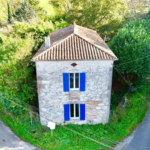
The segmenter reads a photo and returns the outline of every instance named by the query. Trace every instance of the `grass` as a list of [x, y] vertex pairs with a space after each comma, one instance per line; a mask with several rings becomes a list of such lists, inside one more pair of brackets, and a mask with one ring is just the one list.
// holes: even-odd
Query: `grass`
[[[17, 113], [13, 113], [5, 109], [4, 106], [0, 105], [0, 119], [15, 132], [17, 136], [26, 141], [44, 150], [66, 150], [64, 149], [71, 150], [77, 149], [88, 150], [92, 150], [107, 149], [103, 146], [83, 137], [64, 128], [58, 125], [54, 131], [54, 136], [51, 136], [51, 132], [47, 127], [41, 126], [37, 117], [33, 117], [33, 125], [30, 125], [30, 120], [29, 113], [24, 111], [23, 110], [22, 115], [17, 115]], [[140, 92], [141, 96], [136, 93], [130, 94], [127, 99], [128, 103], [127, 107], [114, 111], [116, 118], [110, 118], [110, 122], [105, 125], [100, 124], [94, 125], [76, 125], [70, 124], [66, 126], [82, 134], [109, 145], [113, 147], [116, 143], [111, 141], [121, 141], [125, 137], [131, 133], [142, 120], [148, 108], [148, 102], [150, 98], [150, 85], [148, 88]], [[143, 100], [143, 96], [144, 97], [146, 101]]]

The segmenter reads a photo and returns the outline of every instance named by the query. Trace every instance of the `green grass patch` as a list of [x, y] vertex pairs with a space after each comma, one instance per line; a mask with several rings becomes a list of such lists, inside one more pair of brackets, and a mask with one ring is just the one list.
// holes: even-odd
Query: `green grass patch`
[[[15, 112], [10, 112], [10, 106], [3, 104], [5, 103], [0, 103], [0, 119], [15, 132], [15, 134], [24, 140], [44, 150], [50, 150], [48, 149], [57, 150], [66, 150], [64, 149], [70, 150], [77, 149], [88, 150], [92, 150], [107, 149], [106, 147], [96, 143], [77, 134], [66, 129], [61, 126], [57, 125], [54, 131], [54, 135], [52, 137], [51, 134], [50, 129], [41, 125], [37, 116], [33, 116], [33, 125], [30, 124], [30, 117], [28, 112], [23, 111], [21, 115], [19, 111]], [[104, 125], [100, 124], [94, 125], [77, 125], [71, 124], [65, 126], [76, 131], [82, 134], [104, 143], [110, 146], [114, 146], [117, 142], [121, 141], [124, 137], [130, 134], [137, 126], [142, 120], [148, 108], [148, 103], [150, 96], [150, 86], [145, 90], [141, 91], [140, 94], [134, 93], [130, 94], [127, 99], [127, 106], [118, 110], [114, 110], [115, 118], [111, 118], [108, 124]], [[1, 102], [6, 100], [1, 100]]]

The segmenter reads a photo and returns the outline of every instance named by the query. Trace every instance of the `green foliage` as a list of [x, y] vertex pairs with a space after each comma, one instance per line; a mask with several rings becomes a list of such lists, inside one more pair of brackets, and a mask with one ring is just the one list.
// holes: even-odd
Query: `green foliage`
[[[8, 10], [7, 1], [12, 11], [12, 14], [15, 14], [15, 11], [18, 11], [18, 9], [21, 9], [17, 7], [21, 5], [23, 1], [27, 1], [25, 0], [6, 0], [8, 1], [4, 0], [0, 0], [0, 9], [1, 7], [0, 14], [0, 27], [3, 26], [7, 25], [6, 24], [7, 19], [8, 21]], [[40, 1], [38, 0], [28, 0], [28, 2], [30, 5], [31, 6], [32, 6], [35, 11], [42, 11], [44, 10], [43, 7], [46, 8], [40, 4], [41, 2], [41, 0]], [[53, 6], [49, 7], [52, 8], [52, 7]], [[48, 5], [50, 5], [49, 3]], [[52, 11], [54, 11], [53, 9]], [[39, 14], [38, 16], [40, 16]], [[43, 0], [42, 1], [43, 3]]]
[[39, 6], [40, 2], [39, 0], [28, 0], [29, 3], [32, 7], [33, 5], [34, 10], [37, 11], [43, 11], [43, 8]]
[[[42, 45], [44, 41], [44, 37], [48, 35], [47, 23], [46, 23], [42, 21], [35, 21], [37, 22], [25, 23], [21, 23], [21, 22], [14, 25], [12, 27], [11, 31], [8, 31], [2, 35], [1, 34], [0, 41], [0, 69], [0, 91], [8, 94], [23, 101], [31, 103], [33, 102], [33, 98], [37, 97], [36, 83], [34, 79], [33, 78], [33, 72], [35, 68], [35, 63], [30, 61], [31, 60], [33, 56], [41, 46]], [[51, 23], [53, 28], [57, 30], [68, 25], [67, 24], [64, 20], [59, 20], [53, 22], [55, 23]], [[54, 30], [50, 28], [50, 33]]]
[[23, 1], [20, 8], [19, 7], [17, 11], [15, 11], [15, 14], [13, 15], [16, 19], [17, 18], [18, 21], [28, 21], [36, 16], [35, 13], [33, 6], [28, 3], [28, 1]]
[[43, 42], [45, 36], [47, 36], [48, 32], [46, 28], [47, 26], [42, 23], [43, 22], [38, 22], [38, 26], [33, 24], [18, 23], [18, 24], [12, 26], [12, 29], [9, 34], [8, 38], [7, 35], [2, 35], [0, 38], [0, 63], [0, 91], [4, 91], [3, 92], [18, 98], [26, 102], [30, 100], [30, 102], [32, 101], [34, 96], [37, 94], [36, 89], [36, 83], [33, 79], [32, 76], [34, 69], [34, 65], [35, 65], [31, 60], [31, 59], [35, 53], [39, 48]]
[[[148, 56], [150, 55], [150, 20], [142, 20], [140, 21], [134, 21], [129, 24], [124, 26], [124, 28], [119, 30], [118, 34], [113, 38], [110, 44], [110, 47], [119, 59], [118, 61], [115, 61], [115, 65], [118, 65], [124, 63], [123, 65], [117, 67], [117, 69], [126, 79], [129, 83], [139, 89], [144, 88], [146, 82], [146, 78], [149, 74], [150, 70], [150, 60]], [[132, 61], [134, 60], [138, 60], [131, 63], [126, 63]], [[140, 59], [144, 57], [146, 58], [142, 59]]]
[[[1, 104], [3, 108], [9, 112], [13, 113], [15, 115], [24, 115], [25, 113], [24, 109], [20, 109], [21, 107], [19, 106], [24, 106], [25, 108], [30, 109], [28, 105], [25, 103], [23, 102], [25, 101], [21, 101], [18, 99], [13, 98], [15, 97], [11, 97], [5, 94], [0, 93]], [[13, 100], [14, 103], [12, 103]]]
[[68, 9], [69, 12], [70, 6], [70, 0], [60, 0], [62, 1], [58, 0], [50, 0], [50, 2], [53, 6], [57, 8], [57, 10], [61, 11], [61, 13], [65, 13]]
[[[15, 132], [17, 136], [24, 140], [33, 144], [43, 149], [47, 149], [60, 150], [65, 149], [70, 150], [75, 149], [94, 150], [105, 149], [107, 148], [103, 146], [83, 137], [62, 127], [57, 125], [55, 130], [53, 131], [54, 135], [51, 137], [51, 132], [48, 128], [43, 126], [40, 124], [37, 116], [33, 115], [33, 125], [30, 125], [30, 121], [29, 112], [20, 107], [20, 110], [24, 112], [21, 114], [19, 114], [19, 110], [17, 113], [12, 111], [14, 106], [13, 102], [11, 106], [10, 103], [7, 110], [7, 106], [4, 107], [6, 100], [0, 97], [0, 119]], [[146, 90], [142, 90], [140, 93], [141, 96], [139, 96], [139, 93], [132, 93], [127, 99], [127, 103], [128, 101], [127, 107], [114, 111], [115, 119], [111, 118], [109, 123], [105, 125], [100, 124], [92, 125], [80, 125], [68, 124], [67, 127], [72, 129], [84, 135], [111, 146], [115, 145], [110, 141], [121, 141], [125, 136], [129, 135], [132, 131], [142, 120], [148, 108], [148, 103], [144, 102], [142, 97], [149, 101], [150, 97], [149, 86]], [[11, 107], [11, 111], [10, 110]]]
[[[0, 48], [1, 55], [0, 58], [1, 63], [0, 66], [1, 67], [0, 72], [0, 90], [4, 92], [14, 96], [18, 96], [23, 100], [32, 99], [34, 94], [33, 92], [32, 94], [32, 88], [27, 85], [27, 81], [28, 83], [30, 79], [31, 80], [29, 75], [31, 75], [32, 70], [29, 68], [31, 56], [31, 51], [34, 43], [33, 43], [31, 38], [25, 39], [20, 39], [17, 37], [13, 38], [11, 37], [6, 39], [6, 37], [4, 37], [3, 40], [3, 44]], [[35, 83], [31, 82], [30, 86]], [[25, 92], [25, 86], [27, 86]]]
[[8, 14], [7, 1], [5, 0], [0, 0], [0, 9], [1, 7], [0, 12], [0, 27], [2, 27], [4, 22], [7, 22], [8, 20]]
[[96, 0], [92, 1], [92, 0], [67, 0], [61, 0], [63, 1], [57, 0], [51, 0], [50, 3], [60, 12], [61, 16], [65, 16], [66, 21], [70, 24], [74, 24], [73, 23], [75, 20], [78, 25], [84, 26], [97, 31], [103, 37], [106, 35], [110, 37], [110, 38], [116, 34], [119, 27], [120, 28], [121, 28], [125, 22], [124, 23], [124, 18], [125, 14], [127, 11], [127, 4], [123, 2], [125, 1], [123, 0], [106, 0], [108, 1], [102, 0], [100, 1]]
[[57, 13], [57, 17], [58, 15], [60, 18], [60, 14], [58, 10], [56, 9], [55, 8], [51, 3], [50, 5], [50, 0], [40, 0], [40, 2], [39, 6], [41, 6], [42, 7], [44, 11], [48, 11], [49, 18], [50, 16], [51, 18], [55, 17]]
[[[31, 102], [36, 94], [36, 83], [32, 78], [35, 63], [31, 62], [32, 57], [42, 44], [44, 40], [44, 37], [48, 35], [47, 23], [42, 21], [36, 21], [29, 24], [27, 23], [18, 23], [12, 26], [12, 30], [0, 36], [0, 86], [0, 94], [5, 93], [7, 98], [12, 100], [24, 106], [25, 106], [23, 102]], [[42, 127], [34, 117], [33, 126], [30, 126], [30, 120], [28, 112], [25, 111], [15, 104], [13, 104], [0, 96], [0, 118], [15, 131], [15, 133], [23, 139], [31, 143], [44, 149], [90, 149], [99, 149], [105, 147], [100, 147], [100, 145], [86, 139], [59, 126], [58, 125], [54, 132], [54, 136], [50, 136], [50, 132], [46, 127]], [[126, 10], [126, 5], [117, 0], [113, 1], [89, 1], [81, 0], [79, 5], [77, 0], [68, 2], [64, 1], [52, 0], [54, 4], [58, 4], [54, 7], [63, 9], [59, 11], [57, 8], [58, 13], [62, 10], [62, 14], [54, 17], [55, 18], [49, 17], [50, 23], [50, 31], [56, 30], [68, 26], [68, 23], [72, 23], [76, 19], [77, 24], [89, 27], [102, 33], [100, 35], [114, 35], [117, 31], [117, 29], [121, 27], [124, 14]], [[100, 124], [96, 125], [85, 125], [81, 126], [73, 125], [68, 125], [68, 127], [97, 140], [112, 145], [102, 137], [98, 137], [93, 134], [82, 131], [82, 128], [86, 129], [92, 133], [96, 131], [99, 134], [105, 137], [116, 140], [121, 140], [132, 131], [132, 130], [142, 119], [147, 109], [147, 105], [137, 94], [133, 93], [128, 99], [128, 106], [124, 109], [115, 111], [117, 120], [111, 118], [110, 123], [104, 126]], [[148, 55], [147, 46], [147, 38], [143, 43], [142, 39], [148, 35], [149, 31], [149, 25], [143, 21], [140, 26], [138, 22], [133, 25], [129, 25], [130, 27], [135, 26], [136, 30], [132, 33], [123, 30], [119, 35], [119, 39], [123, 39], [115, 42], [113, 41], [117, 46], [121, 45], [118, 49], [114, 47], [115, 51], [125, 49], [123, 53], [119, 51], [120, 55], [115, 52], [119, 59], [119, 60], [116, 64], [132, 60], [138, 57]], [[27, 5], [17, 10], [17, 17], [21, 19], [20, 21], [26, 21], [30, 20], [30, 13], [33, 11], [39, 11], [40, 8], [37, 0], [30, 0], [28, 5], [32, 6], [31, 12], [27, 14], [27, 19], [22, 18], [24, 10], [28, 9]], [[137, 71], [137, 76], [130, 80], [131, 83], [135, 84], [135, 80], [138, 78], [137, 84], [141, 85], [140, 81], [142, 75], [141, 71]], [[138, 63], [140, 63], [146, 67], [148, 61], [144, 59], [134, 65], [135, 68], [129, 67], [131, 71], [135, 72]], [[126, 76], [126, 70], [129, 70], [125, 64], [124, 70], [119, 70], [128, 78], [130, 75], [130, 71]], [[130, 56], [127, 50], [135, 47], [135, 50], [130, 50], [131, 55]], [[118, 103], [113, 95], [114, 103], [112, 104], [117, 105]], [[145, 97], [145, 90], [140, 93]], [[129, 42], [134, 43], [134, 46], [130, 46]], [[126, 43], [128, 44], [124, 44], [124, 38], [126, 38]], [[142, 44], [146, 44], [142, 50]], [[121, 5], [125, 9], [120, 9]], [[109, 5], [109, 11], [106, 7]], [[127, 37], [127, 33], [131, 33]], [[137, 43], [141, 40], [141, 44]], [[145, 79], [146, 75], [144, 75], [143, 79]], [[86, 147], [84, 143], [88, 143]], [[128, 56], [124, 57], [126, 53]], [[8, 93], [11, 97], [7, 96]], [[135, 38], [133, 34], [136, 34]], [[136, 56], [136, 50], [138, 51]], [[144, 69], [139, 67], [138, 69]], [[51, 6], [47, 3], [45, 4]], [[49, 11], [51, 14], [51, 9]], [[66, 23], [66, 18], [68, 19]], [[10, 111], [11, 113], [7, 115]], [[19, 3], [17, 3], [16, 7]], [[136, 32], [140, 31], [140, 33]]]
[[[70, 3], [71, 3], [71, 7], [68, 13], [67, 14], [67, 18], [68, 22], [72, 24], [75, 19], [76, 23], [82, 26], [88, 27], [89, 28], [95, 30], [103, 36], [106, 34], [107, 36], [113, 34], [115, 28], [116, 29], [118, 25], [119, 24], [123, 21], [125, 13], [127, 10], [127, 6], [124, 2], [124, 0], [101, 0], [102, 1], [94, 0], [96, 1], [90, 0], [71, 0]], [[112, 27], [113, 24], [113, 28], [111, 28], [111, 30], [105, 27], [105, 28], [102, 26], [106, 25], [104, 26], [109, 25], [107, 26]], [[103, 28], [103, 30], [100, 29]]]
[[8, 23], [11, 23], [11, 20], [12, 16], [9, 3], [7, 1], [8, 13]]
[[3, 42], [2, 38], [0, 36], [0, 44], [4, 43]]
[[138, 10], [138, 14], [140, 12], [147, 12], [145, 11], [149, 10], [150, 6], [149, 5], [149, 1], [134, 0], [129, 0], [131, 1], [127, 1], [128, 6], [130, 11], [132, 12], [130, 13], [136, 13]]

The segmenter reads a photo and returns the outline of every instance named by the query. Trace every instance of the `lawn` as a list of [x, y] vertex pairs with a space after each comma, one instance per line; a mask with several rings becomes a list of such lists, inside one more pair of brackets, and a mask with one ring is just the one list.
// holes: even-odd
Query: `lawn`
[[[22, 109], [15, 105], [0, 97], [0, 119], [15, 132], [17, 136], [26, 141], [31, 143], [36, 146], [45, 150], [50, 150], [48, 149], [57, 150], [61, 150], [66, 149], [71, 150], [76, 149], [89, 150], [93, 150], [106, 149], [106, 147], [94, 142], [79, 135], [66, 129], [59, 125], [57, 125], [54, 131], [54, 136], [52, 136], [49, 128], [40, 125], [38, 116], [33, 116], [33, 125], [30, 124], [30, 119], [29, 112]], [[105, 125], [100, 124], [94, 125], [75, 125], [71, 124], [66, 126], [71, 129], [96, 140], [104, 143], [110, 146], [113, 146], [123, 139], [125, 137], [131, 133], [142, 120], [148, 108], [148, 102], [150, 98], [150, 85], [146, 89], [140, 92], [140, 97], [138, 93], [133, 93], [128, 96], [127, 101], [128, 102], [127, 106], [122, 108], [118, 110], [114, 110], [115, 118], [110, 117], [110, 122]]]

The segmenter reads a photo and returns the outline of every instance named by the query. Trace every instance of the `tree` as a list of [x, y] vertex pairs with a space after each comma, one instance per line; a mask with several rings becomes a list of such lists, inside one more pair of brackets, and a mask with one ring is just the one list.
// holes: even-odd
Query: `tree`
[[128, 14], [126, 15], [126, 19], [129, 23], [131, 20], [142, 19], [147, 19], [148, 17], [148, 15], [147, 14], [150, 8], [150, 0], [129, 0], [127, 1], [128, 9]]
[[18, 21], [28, 21], [33, 18], [35, 17], [35, 12], [33, 6], [32, 6], [27, 2], [29, 1], [23, 1], [20, 8], [18, 8], [17, 12], [16, 10], [14, 15], [12, 15], [16, 18], [17, 18]]
[[[149, 74], [150, 70], [150, 57], [146, 57], [150, 55], [150, 29], [149, 31], [150, 25], [150, 20], [142, 20], [140, 21], [134, 21], [129, 24], [124, 26], [123, 28], [119, 30], [118, 34], [113, 38], [110, 44], [110, 47], [119, 59], [119, 60], [115, 62], [116, 67], [119, 72], [125, 77], [127, 81], [138, 89], [140, 89], [144, 87], [144, 83], [146, 83], [146, 78]], [[132, 60], [137, 60], [135, 61]]]
[[136, 13], [136, 11], [144, 11], [149, 9], [150, 7], [150, 0], [128, 0], [127, 2], [129, 9], [132, 13]]
[[[127, 9], [127, 5], [124, 1], [124, 0], [84, 0], [70, 0], [71, 7], [70, 8], [69, 13], [67, 13], [68, 22], [71, 23], [75, 20], [77, 24], [90, 28], [97, 31], [97, 32], [101, 34], [101, 30], [100, 30], [103, 25], [107, 25], [108, 24], [110, 28], [111, 26], [111, 22], [115, 23], [116, 21], [116, 25], [121, 22], [122, 22]], [[107, 33], [107, 28], [106, 31]], [[104, 30], [103, 32], [105, 32]], [[111, 31], [110, 32], [111, 34]]]
[[8, 13], [8, 23], [11, 23], [11, 20], [12, 16], [9, 3], [7, 1]]
[[35, 11], [43, 11], [43, 8], [39, 6], [39, 2], [40, 4], [39, 0], [28, 0], [29, 4], [32, 5]]
[[50, 0], [50, 2], [53, 6], [58, 7], [56, 8], [61, 10], [61, 13], [65, 13], [67, 9], [68, 13], [69, 12], [71, 4], [70, 5], [70, 0], [60, 0], [62, 1], [58, 0]]

